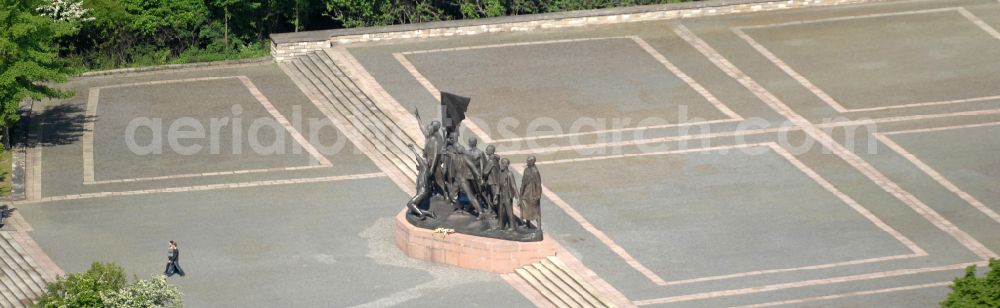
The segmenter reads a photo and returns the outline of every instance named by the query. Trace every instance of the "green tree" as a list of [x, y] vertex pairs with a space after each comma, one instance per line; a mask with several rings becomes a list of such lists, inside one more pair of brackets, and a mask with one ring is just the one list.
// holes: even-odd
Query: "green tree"
[[[248, 27], [252, 28], [257, 25], [252, 19], [256, 10], [261, 8], [261, 2], [257, 1], [235, 0], [211, 0], [213, 6], [222, 10], [223, 14], [223, 22], [224, 26], [223, 35], [223, 42], [225, 46], [225, 50], [229, 51], [230, 45], [230, 21], [234, 14], [238, 16], [239, 24]], [[245, 33], [253, 33], [252, 29], [251, 31], [242, 31]]]
[[48, 84], [64, 82], [72, 71], [59, 56], [57, 44], [59, 38], [73, 33], [75, 27], [69, 22], [57, 21], [51, 18], [35, 14], [35, 10], [41, 3], [40, 1], [20, 0], [0, 0], [0, 125], [6, 130], [20, 118], [18, 112], [21, 101], [28, 98], [39, 100], [46, 98], [58, 98], [67, 97], [69, 93], [52, 88]]
[[979, 307], [1000, 307], [1000, 260], [991, 258], [989, 262], [989, 268], [987, 273], [982, 277], [976, 277], [976, 266], [969, 266], [964, 276], [956, 279], [951, 287], [951, 291], [946, 300], [941, 303], [942, 307], [968, 308]]

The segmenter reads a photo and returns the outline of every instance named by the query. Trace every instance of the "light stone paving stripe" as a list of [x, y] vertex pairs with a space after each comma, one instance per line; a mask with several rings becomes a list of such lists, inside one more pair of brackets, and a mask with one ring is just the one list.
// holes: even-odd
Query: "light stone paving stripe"
[[[555, 153], [565, 151], [592, 149], [663, 143], [677, 141], [684, 141], [725, 137], [744, 136], [800, 130], [799, 127], [783, 127], [752, 129], [743, 129], [735, 131], [662, 137], [649, 139], [641, 139], [611, 142], [604, 142], [566, 146], [555, 146], [532, 149], [517, 149], [501, 152], [506, 155]], [[1000, 109], [983, 110], [936, 114], [931, 114], [877, 118], [870, 118], [855, 120], [849, 120], [817, 124], [816, 126], [822, 128], [828, 128], [858, 126], [873, 124], [912, 121], [931, 119], [954, 117], [1000, 114]]]
[[961, 6], [958, 10], [959, 13], [972, 22], [977, 26], [988, 33], [993, 37], [1000, 40], [1000, 33], [994, 28], [973, 14], [965, 8]]
[[[303, 137], [301, 133], [292, 125], [277, 110], [247, 76], [225, 76], [223, 77], [209, 77], [151, 81], [147, 82], [128, 83], [90, 88], [86, 111], [87, 116], [84, 123], [84, 133], [82, 137], [84, 184], [89, 185], [186, 178], [195, 177], [280, 171], [290, 171], [332, 166], [329, 160], [325, 157]], [[158, 85], [189, 82], [208, 81], [237, 78], [248, 90], [251, 94], [268, 112], [292, 137], [302, 148], [306, 150], [314, 161], [318, 162], [318, 166], [310, 164], [310, 166], [242, 170], [223, 172], [215, 172], [184, 174], [164, 176], [121, 179], [95, 181], [94, 154], [94, 126], [101, 89], [117, 88], [150, 85]]]
[[678, 35], [694, 47], [724, 72], [739, 82], [775, 111], [799, 127], [810, 137], [815, 140], [863, 174], [884, 190], [894, 196], [937, 227], [954, 238], [960, 243], [982, 259], [987, 259], [998, 255], [970, 235], [959, 228], [940, 214], [894, 182], [866, 161], [837, 142], [832, 137], [800, 115], [726, 59], [713, 48], [683, 25], [676, 25], [673, 29]]
[[322, 166], [331, 166], [331, 162], [318, 151], [273, 105], [269, 100], [252, 82], [247, 76], [236, 76], [246, 87], [257, 100], [282, 126], [293, 138], [300, 145]]
[[683, 81], [708, 101], [712, 105], [731, 119], [736, 120], [743, 120], [743, 117], [733, 111], [729, 108], [700, 84], [675, 65], [668, 60], [658, 51], [641, 38], [637, 36], [630, 36], [631, 39], [646, 52], [663, 65], [673, 74]]
[[749, 44], [766, 58], [777, 66], [783, 71], [811, 92], [838, 112], [843, 113], [849, 111], [824, 91], [793, 69], [769, 50], [738, 28], [733, 28], [730, 30]]
[[607, 37], [596, 37], [572, 39], [560, 39], [556, 40], [534, 41], [509, 43], [478, 45], [459, 47], [435, 49], [408, 51], [400, 52], [400, 54], [406, 55], [454, 51], [483, 49], [534, 45], [551, 44], [568, 43], [589, 41], [615, 39], [621, 39], [630, 38], [630, 36], [611, 36]]
[[524, 137], [510, 138], [493, 140], [494, 143], [504, 143], [525, 141], [532, 140], [540, 140], [573, 137], [602, 134], [607, 133], [634, 132], [666, 128], [698, 126], [703, 125], [713, 124], [732, 123], [742, 121], [735, 119], [719, 119], [721, 120], [716, 120], [682, 123], [646, 126], [615, 129], [606, 129], [583, 132], [552, 135], [547, 135]]
[[993, 37], [1000, 40], [1000, 32], [993, 28], [963, 7], [949, 7], [945, 8], [885, 13], [850, 16], [813, 20], [749, 26], [731, 28], [732, 32], [745, 41], [758, 52], [807, 89], [835, 110], [842, 113], [853, 112], [860, 112], [919, 107], [928, 106], [956, 104], [1000, 99], [1000, 95], [930, 102], [922, 102], [879, 107], [861, 108], [846, 108], [827, 93], [800, 74], [768, 49], [744, 32], [743, 29], [753, 29], [830, 22], [883, 17], [946, 12], [953, 11], [957, 12], [962, 16]]
[[[889, 226], [864, 207], [838, 189], [775, 142], [765, 142], [766, 143], [744, 144], [657, 152], [633, 154], [625, 154], [544, 161], [535, 164], [543, 165], [636, 157], [683, 154], [700, 152], [717, 151], [755, 147], [766, 147], [775, 152], [826, 190], [870, 221], [877, 227], [887, 233], [909, 249], [913, 253], [855, 260], [792, 268], [774, 269], [705, 277], [674, 281], [665, 281], [633, 258], [622, 248], [615, 243], [560, 199], [554, 203], [568, 213], [574, 211], [570, 216], [576, 220], [610, 249], [618, 254], [631, 266], [655, 283], [662, 286], [676, 285], [708, 281], [730, 279], [769, 274], [807, 270], [823, 269], [844, 266], [888, 261], [927, 256], [927, 252], [921, 248], [908, 238]], [[523, 164], [514, 165], [516, 170], [523, 170]]]
[[123, 183], [143, 181], [166, 180], [199, 177], [242, 174], [263, 173], [269, 172], [292, 171], [325, 168], [331, 168], [333, 165], [313, 165], [309, 166], [286, 167], [274, 168], [250, 169], [231, 171], [212, 172], [200, 173], [183, 174], [164, 176], [122, 179], [96, 181], [91, 184], [100, 184]]
[[971, 195], [961, 189], [938, 172], [901, 146], [892, 140], [889, 136], [891, 135], [916, 133], [946, 130], [1000, 125], [1000, 122], [975, 124], [923, 129], [918, 129], [875, 134], [876, 138], [891, 149], [905, 158], [941, 185], [968, 203], [994, 221], [1000, 224], [1000, 214], [993, 210]]
[[909, 275], [942, 271], [959, 270], [971, 265], [984, 266], [988, 263], [984, 261], [980, 261], [975, 263], [965, 263], [933, 267], [895, 270], [865, 274], [844, 276], [787, 283], [775, 284], [763, 286], [721, 291], [717, 291], [687, 295], [651, 299], [635, 301], [636, 305], [641, 306], [673, 303], [714, 298], [767, 292], [779, 290], [857, 281], [869, 280], [902, 276]]
[[845, 293], [815, 297], [806, 298], [782, 301], [750, 305], [740, 306], [733, 308], [759, 308], [798, 304], [802, 304], [811, 302], [828, 300], [858, 296], [871, 295], [895, 292], [921, 289], [948, 286], [952, 285], [952, 282], [947, 281], [945, 282], [941, 282], [908, 286], [856, 292]]
[[718, 99], [700, 84], [671, 62], [643, 39], [637, 36], [618, 36], [614, 37], [604, 37], [573, 39], [553, 40], [481, 45], [452, 48], [437, 49], [403, 52], [394, 53], [393, 56], [435, 99], [440, 100], [440, 91], [407, 59], [405, 55], [440, 52], [520, 46], [563, 43], [613, 39], [629, 39], [638, 45], [641, 49], [652, 57], [704, 98], [718, 110], [730, 119], [701, 121], [688, 123], [670, 124], [618, 129], [601, 130], [588, 132], [537, 136], [532, 136], [494, 140], [473, 122], [467, 123], [469, 130], [480, 136], [485, 143], [507, 142], [569, 137], [612, 132], [637, 131], [652, 129], [674, 127], [684, 127], [717, 123], [742, 121], [743, 117], [733, 111]]
[[[350, 175], [318, 177], [312, 178], [304, 178], [277, 180], [256, 181], [233, 183], [226, 183], [192, 186], [136, 190], [132, 191], [100, 192], [68, 195], [45, 197], [41, 198], [38, 202], [46, 202], [111, 197], [122, 196], [141, 195], [159, 193], [186, 192], [236, 188], [256, 187], [265, 186], [295, 184], [314, 183], [361, 179], [385, 177], [386, 173], [379, 172], [375, 173], [370, 173]], [[24, 202], [27, 203], [36, 203], [34, 202]]]
[[[418, 71], [414, 65], [403, 55], [399, 53], [394, 53], [393, 55], [400, 64], [425, 88], [437, 101], [441, 101], [440, 91]], [[474, 121], [467, 121], [464, 124], [469, 131], [480, 137], [480, 140], [485, 144], [493, 143], [492, 138], [481, 128]]]
[[26, 172], [29, 176], [28, 185], [28, 194], [27, 199], [36, 201], [41, 199], [42, 195], [41, 183], [42, 165], [42, 150], [43, 148], [41, 139], [42, 127], [40, 122], [36, 135], [39, 139], [31, 150], [30, 157], [31, 162], [30, 165], [30, 173]]
[[817, 124], [816, 127], [826, 128], [839, 127], [856, 126], [883, 123], [887, 123], [922, 120], [953, 117], [972, 116], [1000, 114], [1000, 109], [988, 109], [986, 110], [981, 110], [958, 112], [938, 114], [928, 114], [901, 116], [897, 116], [871, 119], [872, 118], [865, 119], [841, 121]]
[[84, 184], [95, 182], [94, 153], [94, 135], [96, 116], [101, 87], [90, 88], [86, 109], [84, 121], [84, 132], [82, 136], [82, 147], [83, 169]]
[[686, 141], [704, 139], [709, 139], [723, 137], [748, 136], [758, 134], [774, 133], [791, 130], [797, 130], [797, 128], [789, 127], [775, 127], [773, 128], [767, 128], [751, 130], [742, 130], [713, 133], [685, 135], [671, 136], [646, 139], [640, 139], [612, 142], [606, 142], [565, 146], [557, 146], [533, 149], [513, 150], [506, 150], [501, 153], [505, 155], [542, 154], [553, 153], [567, 151], [576, 151], [580, 150], [641, 145], [658, 144], [677, 141]]

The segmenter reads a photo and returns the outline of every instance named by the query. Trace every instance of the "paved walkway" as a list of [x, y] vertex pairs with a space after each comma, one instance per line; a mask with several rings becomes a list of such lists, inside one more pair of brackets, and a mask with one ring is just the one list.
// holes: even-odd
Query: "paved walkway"
[[[590, 287], [604, 301], [620, 306], [931, 306], [943, 298], [950, 280], [1000, 252], [997, 141], [1000, 128], [1000, 69], [993, 60], [1000, 57], [1000, 1], [946, 0], [942, 1], [890, 1], [869, 4], [567, 29], [360, 44], [322, 51], [288, 62], [73, 79], [68, 85], [78, 96], [39, 107], [38, 144], [27, 153], [27, 201], [17, 204], [19, 217], [3, 233], [3, 261], [21, 271], [5, 272], [2, 306], [34, 296], [43, 281], [66, 271], [83, 271], [93, 261], [114, 261], [140, 277], [161, 272], [164, 242], [176, 239], [184, 250], [187, 277], [170, 279], [184, 288], [190, 306], [265, 305], [328, 306], [519, 306], [582, 302], [554, 290]], [[547, 276], [555, 262], [501, 277], [411, 260], [392, 246], [391, 220], [413, 189], [412, 155], [405, 145], [422, 141], [412, 109], [419, 108], [427, 119], [437, 113], [439, 89], [474, 97], [464, 136], [475, 136], [521, 167], [527, 155], [536, 155], [544, 178], [546, 232], [560, 244], [558, 271]], [[128, 141], [130, 124], [145, 119], [203, 124], [207, 137], [162, 142], [168, 151], [141, 154]], [[141, 151], [155, 144], [157, 130], [131, 130]], [[525, 279], [566, 274], [581, 284], [527, 283]], [[251, 126], [265, 137], [256, 140], [244, 138]], [[329, 121], [323, 126], [298, 125], [311, 119]]]

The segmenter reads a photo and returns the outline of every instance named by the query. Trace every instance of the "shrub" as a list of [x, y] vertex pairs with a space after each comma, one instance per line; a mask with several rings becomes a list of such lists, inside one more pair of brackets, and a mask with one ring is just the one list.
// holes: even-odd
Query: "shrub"
[[941, 307], [1000, 307], [1000, 260], [991, 258], [989, 262], [989, 271], [982, 277], [976, 277], [976, 265], [968, 267], [964, 276], [955, 279], [953, 285], [950, 287], [952, 291], [946, 300], [941, 303]]
[[41, 296], [36, 303], [36, 307], [104, 307], [101, 296], [101, 292], [116, 290], [125, 286], [126, 282], [124, 270], [120, 267], [113, 263], [106, 263], [94, 262], [86, 272], [71, 274], [48, 284], [46, 293]]
[[165, 275], [154, 275], [151, 279], [145, 280], [139, 280], [123, 288], [109, 292], [101, 293], [101, 297], [105, 307], [121, 308], [142, 307], [181, 307], [181, 293], [178, 287], [173, 285], [167, 284]]
[[47, 308], [64, 307], [180, 307], [182, 295], [177, 286], [167, 284], [164, 276], [155, 276], [148, 280], [137, 280], [133, 283], [128, 283], [123, 268], [113, 263], [106, 263], [94, 262], [86, 272], [70, 274], [47, 285], [46, 293], [39, 297], [34, 306]]

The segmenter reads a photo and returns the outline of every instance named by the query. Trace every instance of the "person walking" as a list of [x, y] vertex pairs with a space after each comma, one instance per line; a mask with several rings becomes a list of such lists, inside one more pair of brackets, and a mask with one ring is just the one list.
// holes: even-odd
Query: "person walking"
[[164, 274], [169, 277], [174, 276], [172, 275], [177, 274], [182, 277], [186, 275], [179, 264], [179, 250], [175, 241], [171, 240], [168, 244], [168, 260]]

